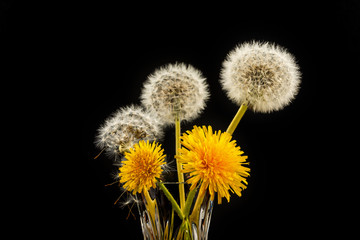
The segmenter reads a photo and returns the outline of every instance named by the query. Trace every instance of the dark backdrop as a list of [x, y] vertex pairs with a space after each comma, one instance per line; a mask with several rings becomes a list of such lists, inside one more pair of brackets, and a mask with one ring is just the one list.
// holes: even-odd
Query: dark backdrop
[[[41, 6], [36, 10], [46, 16], [33, 14], [30, 19], [21, 17], [26, 8], [19, 12], [15, 3], [9, 4], [2, 3], [1, 32], [8, 39], [11, 52], [8, 63], [23, 61], [27, 64], [34, 61], [33, 56], [40, 56], [42, 65], [34, 64], [29, 71], [34, 74], [34, 79], [40, 75], [45, 81], [26, 82], [25, 86], [37, 87], [46, 96], [37, 100], [45, 106], [49, 99], [55, 96], [56, 100], [44, 109], [55, 109], [54, 119], [63, 120], [58, 125], [70, 124], [71, 132], [59, 130], [59, 136], [65, 133], [67, 141], [59, 145], [65, 156], [60, 162], [65, 171], [56, 177], [61, 187], [49, 187], [56, 190], [55, 197], [45, 197], [39, 202], [46, 205], [47, 217], [43, 220], [56, 229], [52, 232], [80, 238], [97, 237], [104, 239], [142, 239], [140, 224], [135, 207], [136, 220], [131, 215], [127, 220], [128, 210], [114, 203], [122, 193], [117, 185], [104, 186], [113, 182], [112, 175], [115, 169], [113, 161], [104, 154], [94, 160], [99, 151], [93, 144], [97, 129], [110, 114], [121, 107], [140, 103], [139, 98], [143, 82], [157, 68], [168, 63], [182, 62], [190, 64], [202, 71], [209, 84], [211, 97], [205, 110], [198, 119], [182, 124], [183, 131], [191, 129], [193, 125], [212, 125], [213, 129], [226, 130], [238, 107], [228, 100], [218, 81], [222, 62], [230, 50], [240, 43], [253, 40], [274, 42], [288, 49], [296, 58], [302, 74], [301, 88], [295, 100], [281, 111], [268, 114], [246, 112], [233, 136], [249, 158], [251, 170], [248, 187], [240, 198], [233, 194], [229, 203], [215, 204], [208, 239], [240, 239], [260, 237], [306, 237], [312, 234], [323, 234], [333, 228], [339, 220], [334, 218], [336, 210], [329, 202], [344, 196], [340, 187], [344, 184], [338, 177], [344, 163], [339, 163], [339, 143], [342, 139], [337, 136], [339, 115], [348, 113], [341, 106], [349, 105], [342, 97], [345, 87], [353, 86], [354, 77], [349, 73], [357, 67], [358, 61], [351, 58], [359, 54], [359, 3], [355, 1], [312, 3], [288, 1], [284, 3], [269, 1], [265, 3], [254, 1], [212, 1], [203, 3], [185, 2], [157, 4], [136, 2], [124, 4], [111, 1], [85, 1], [70, 5]], [[163, 144], [169, 157], [174, 153], [174, 134], [172, 128], [167, 128]], [[24, 52], [34, 54], [18, 58]], [[17, 76], [19, 70], [15, 69], [12, 76]], [[69, 147], [67, 142], [73, 142], [75, 147]], [[41, 182], [49, 181], [45, 176]]]
[[[82, 123], [83, 163], [81, 193], [72, 205], [79, 213], [77, 217], [86, 223], [85, 232], [93, 232], [107, 239], [117, 237], [121, 239], [142, 239], [139, 218], [127, 217], [129, 208], [122, 209], [113, 204], [121, 193], [117, 185], [103, 186], [112, 182], [111, 174], [114, 170], [111, 160], [104, 155], [94, 161], [93, 157], [100, 151], [93, 146], [95, 131], [106, 117], [120, 107], [138, 103], [142, 85], [147, 76], [157, 68], [167, 63], [184, 62], [192, 65], [202, 71], [210, 86], [211, 97], [203, 114], [197, 120], [181, 125], [184, 131], [195, 125], [210, 124], [215, 129], [225, 130], [237, 110], [237, 106], [228, 100], [218, 81], [221, 65], [226, 55], [236, 44], [253, 40], [274, 42], [286, 48], [296, 57], [302, 73], [301, 89], [293, 103], [281, 111], [268, 114], [256, 114], [247, 112], [233, 136], [249, 158], [251, 170], [248, 187], [241, 198], [232, 195], [230, 203], [215, 205], [208, 239], [240, 239], [260, 237], [278, 237], [305, 236], [325, 232], [334, 214], [324, 200], [324, 196], [339, 195], [332, 190], [338, 186], [336, 179], [329, 184], [324, 176], [329, 170], [328, 146], [323, 139], [334, 136], [327, 131], [336, 116], [328, 118], [337, 101], [332, 92], [335, 79], [346, 79], [338, 69], [347, 65], [347, 51], [359, 51], [354, 34], [358, 28], [354, 14], [359, 5], [354, 2], [317, 4], [293, 3], [246, 3], [242, 1], [218, 4], [216, 1], [202, 5], [184, 2], [167, 6], [144, 4], [124, 5], [97, 3], [83, 5], [81, 19], [77, 26], [80, 33], [78, 63], [82, 67], [79, 76], [85, 83], [83, 105], [86, 110]], [[172, 129], [168, 127], [163, 144], [169, 156], [173, 154], [174, 135]]]

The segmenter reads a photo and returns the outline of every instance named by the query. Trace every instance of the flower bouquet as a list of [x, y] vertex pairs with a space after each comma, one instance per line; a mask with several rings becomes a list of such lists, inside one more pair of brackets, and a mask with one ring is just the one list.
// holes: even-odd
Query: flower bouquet
[[[240, 107], [225, 132], [214, 130], [212, 126], [195, 126], [190, 130], [181, 132], [181, 122], [194, 120], [204, 109], [210, 94], [206, 80], [200, 71], [189, 65], [183, 63], [169, 64], [154, 71], [145, 82], [141, 96], [142, 106], [131, 106], [122, 108], [109, 117], [99, 129], [95, 144], [103, 151], [119, 160], [117, 179], [128, 199], [127, 203], [134, 202], [138, 207], [144, 239], [207, 239], [215, 197], [217, 197], [217, 204], [221, 204], [224, 197], [229, 203], [231, 192], [241, 197], [242, 192], [247, 186], [247, 178], [250, 172], [248, 158], [240, 148], [232, 137], [233, 133], [247, 109], [257, 112], [269, 112], [282, 109], [297, 95], [300, 82], [300, 72], [293, 56], [283, 48], [273, 44], [253, 41], [236, 46], [228, 55], [223, 64], [220, 76], [220, 82], [228, 97]], [[164, 126], [173, 126], [175, 130], [175, 153], [174, 160], [167, 158], [160, 143]], [[172, 172], [176, 172], [177, 178], [174, 182], [167, 178]], [[174, 161], [177, 168], [171, 166]]]

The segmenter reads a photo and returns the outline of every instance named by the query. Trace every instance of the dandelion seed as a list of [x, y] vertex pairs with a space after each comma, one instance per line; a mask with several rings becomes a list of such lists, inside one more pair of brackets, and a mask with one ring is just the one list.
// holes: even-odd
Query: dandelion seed
[[96, 144], [101, 149], [105, 149], [106, 152], [112, 156], [116, 156], [127, 151], [136, 143], [141, 140], [148, 140], [152, 141], [161, 138], [162, 134], [160, 122], [149, 112], [140, 107], [134, 106], [123, 108], [120, 109], [107, 119], [103, 125], [98, 130], [98, 134], [96, 137]]
[[296, 63], [294, 57], [283, 48], [273, 44], [255, 42], [246, 43], [239, 45], [229, 53], [223, 64], [220, 81], [229, 98], [239, 105], [244, 103], [248, 105], [249, 109], [260, 112], [269, 112], [282, 109], [290, 103], [298, 93], [300, 81], [300, 75], [299, 68]]
[[205, 104], [209, 96], [208, 87], [200, 71], [191, 66], [182, 63], [178, 64], [170, 64], [158, 69], [152, 74], [148, 78], [144, 85], [141, 97], [143, 105], [145, 106], [157, 115], [163, 122], [170, 124], [174, 124], [176, 115], [177, 113], [182, 120], [191, 120], [196, 118], [205, 107]]
[[123, 208], [129, 206], [131, 204], [139, 203], [140, 202], [136, 197], [136, 195], [131, 194], [127, 192], [128, 193], [126, 197], [125, 201], [124, 201], [120, 203], [120, 207]]

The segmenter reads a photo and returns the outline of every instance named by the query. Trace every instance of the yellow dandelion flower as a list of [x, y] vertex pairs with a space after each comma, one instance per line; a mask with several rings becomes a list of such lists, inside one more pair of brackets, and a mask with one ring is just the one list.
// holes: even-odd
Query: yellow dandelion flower
[[218, 202], [220, 205], [224, 196], [229, 203], [230, 197], [229, 191], [234, 192], [241, 197], [241, 191], [246, 188], [247, 183], [246, 179], [249, 175], [250, 168], [243, 166], [249, 164], [246, 162], [247, 156], [242, 156], [243, 153], [237, 145], [235, 140], [231, 140], [231, 135], [225, 132], [217, 131], [213, 132], [211, 126], [205, 127], [200, 127], [194, 126], [193, 131], [187, 131], [181, 138], [181, 143], [183, 147], [180, 151], [180, 155], [176, 157], [183, 165], [183, 173], [189, 173], [189, 178], [186, 182], [190, 184], [192, 189], [201, 184], [199, 195], [204, 193], [207, 188], [213, 201], [216, 193], [218, 194]]
[[120, 183], [124, 183], [124, 188], [128, 191], [132, 191], [133, 194], [140, 193], [148, 190], [152, 187], [155, 188], [157, 180], [160, 176], [163, 170], [162, 167], [165, 163], [165, 156], [162, 149], [160, 144], [154, 142], [149, 144], [149, 141], [145, 141], [141, 140], [130, 149], [130, 151], [125, 153], [125, 160], [123, 161], [123, 165], [119, 168], [120, 172], [119, 175], [120, 179]]

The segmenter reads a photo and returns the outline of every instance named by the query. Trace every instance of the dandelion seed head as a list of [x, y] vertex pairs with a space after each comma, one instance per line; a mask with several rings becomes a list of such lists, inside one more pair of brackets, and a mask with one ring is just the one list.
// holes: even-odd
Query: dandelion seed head
[[149, 112], [138, 106], [131, 106], [129, 107], [121, 108], [109, 117], [102, 126], [98, 129], [98, 133], [96, 137], [96, 145], [101, 149], [105, 148], [106, 152], [111, 156], [117, 156], [127, 151], [136, 143], [141, 140], [148, 140], [152, 141], [156, 139], [160, 139], [163, 135], [160, 122]]
[[296, 96], [299, 88], [301, 75], [297, 64], [294, 57], [283, 48], [274, 44], [257, 42], [256, 41], [239, 45], [229, 53], [223, 64], [220, 81], [229, 98], [239, 105], [246, 103], [250, 109], [256, 112], [269, 112], [282, 109], [290, 103]]
[[152, 74], [148, 78], [144, 85], [141, 97], [143, 105], [145, 106], [157, 115], [165, 123], [172, 124], [174, 123], [176, 114], [179, 114], [180, 119], [185, 120], [191, 120], [197, 117], [205, 107], [206, 102], [209, 97], [208, 85], [205, 81], [206, 79], [202, 76], [201, 72], [190, 65], [186, 65], [182, 63], [175, 64], [169, 64], [158, 69]]

